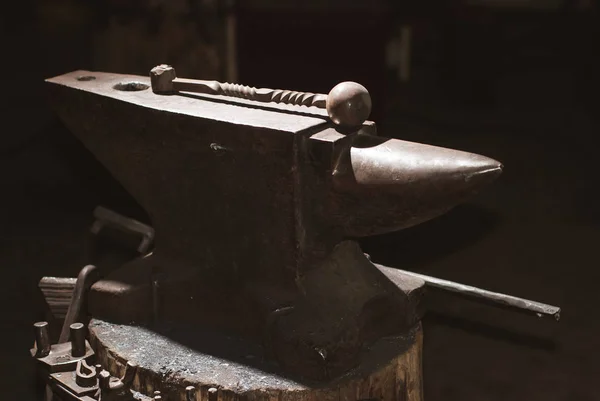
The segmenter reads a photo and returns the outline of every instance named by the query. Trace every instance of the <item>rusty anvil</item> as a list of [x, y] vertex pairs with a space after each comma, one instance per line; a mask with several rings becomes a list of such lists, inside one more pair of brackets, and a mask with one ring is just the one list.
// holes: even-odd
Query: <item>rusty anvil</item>
[[148, 213], [155, 231], [155, 246], [152, 253], [128, 263], [95, 283], [89, 292], [88, 313], [99, 321], [128, 326], [162, 327], [166, 325], [208, 328], [262, 345], [269, 360], [274, 361], [283, 374], [322, 382], [337, 378], [361, 365], [369, 349], [380, 340], [420, 330], [422, 280], [371, 263], [354, 239], [407, 228], [439, 216], [481, 189], [500, 174], [503, 166], [493, 159], [465, 152], [377, 136], [375, 123], [369, 121], [343, 129], [332, 122], [326, 111], [315, 107], [271, 103], [182, 90], [168, 95], [153, 92], [147, 77], [83, 71], [77, 71], [46, 80], [51, 102], [66, 125]]

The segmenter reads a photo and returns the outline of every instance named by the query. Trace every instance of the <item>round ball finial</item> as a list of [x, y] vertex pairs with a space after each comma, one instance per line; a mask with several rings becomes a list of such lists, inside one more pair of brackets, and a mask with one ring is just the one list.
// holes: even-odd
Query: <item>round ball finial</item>
[[329, 92], [326, 102], [326, 108], [329, 116], [336, 125], [349, 128], [361, 125], [370, 115], [372, 105], [370, 96], [366, 88], [358, 83], [347, 81], [337, 85]]

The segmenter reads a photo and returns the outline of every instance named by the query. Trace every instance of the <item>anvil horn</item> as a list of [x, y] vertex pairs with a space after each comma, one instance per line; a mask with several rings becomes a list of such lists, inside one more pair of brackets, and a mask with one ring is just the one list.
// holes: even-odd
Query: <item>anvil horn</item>
[[496, 160], [476, 154], [417, 143], [368, 135], [357, 135], [338, 150], [332, 170], [334, 201], [338, 221], [345, 236], [360, 237], [394, 231], [415, 225], [440, 215], [471, 196], [496, 178], [502, 172], [502, 164]]

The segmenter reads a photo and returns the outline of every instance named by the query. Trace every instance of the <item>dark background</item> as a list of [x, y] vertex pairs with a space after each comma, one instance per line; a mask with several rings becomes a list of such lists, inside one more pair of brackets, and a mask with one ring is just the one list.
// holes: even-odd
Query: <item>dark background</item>
[[[0, 265], [2, 269], [2, 399], [34, 400], [33, 366], [27, 352], [33, 341], [31, 324], [43, 317], [41, 296], [36, 284], [43, 275], [74, 276], [90, 260], [87, 251], [93, 207], [100, 204], [143, 220], [145, 215], [81, 144], [74, 139], [52, 113], [44, 97], [43, 79], [79, 68], [146, 75], [153, 65], [166, 61], [176, 66], [180, 76], [226, 79], [223, 22], [229, 11], [237, 20], [237, 68], [239, 81], [248, 85], [326, 92], [338, 81], [355, 80], [369, 88], [375, 105], [373, 116], [382, 135], [482, 153], [505, 163], [502, 178], [472, 201], [435, 220], [402, 232], [361, 241], [375, 261], [562, 306], [564, 316], [559, 323], [528, 317], [435, 293], [429, 297], [430, 311], [425, 318], [424, 393], [427, 400], [600, 400], [598, 354], [600, 335], [597, 248], [600, 244], [600, 214], [597, 207], [598, 157], [599, 29], [597, 4], [593, 1], [428, 2], [248, 1], [229, 9], [219, 1], [27, 1], [2, 5], [2, 135], [0, 143]], [[401, 26], [412, 29], [410, 79], [401, 81], [394, 63], [394, 44]]]

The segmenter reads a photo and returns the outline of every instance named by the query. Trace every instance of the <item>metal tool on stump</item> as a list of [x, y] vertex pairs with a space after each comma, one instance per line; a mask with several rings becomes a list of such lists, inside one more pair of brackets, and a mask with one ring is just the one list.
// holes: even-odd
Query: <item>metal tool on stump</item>
[[[558, 313], [529, 301], [373, 264], [354, 239], [409, 227], [439, 216], [495, 179], [503, 169], [499, 162], [480, 155], [377, 136], [374, 122], [366, 121], [371, 107], [369, 94], [361, 85], [342, 83], [327, 95], [243, 87], [231, 84], [176, 78], [173, 68], [161, 64], [147, 77], [79, 71], [48, 79], [48, 90], [63, 121], [147, 211], [155, 231], [153, 252], [120, 267], [91, 287], [88, 302], [90, 341], [101, 365], [110, 372], [100, 374], [98, 388], [110, 389], [108, 375], [119, 376], [124, 360], [139, 365], [130, 388], [152, 398], [199, 400], [285, 399], [421, 401], [422, 298], [425, 285], [437, 286], [522, 309]], [[242, 103], [231, 101], [231, 96], [246, 98]], [[193, 96], [189, 92], [207, 93], [214, 96]], [[258, 106], [259, 102], [271, 102], [269, 107]]]
[[159, 94], [171, 94], [179, 92], [192, 92], [243, 98], [260, 102], [271, 102], [322, 108], [326, 109], [331, 120], [338, 126], [350, 128], [359, 126], [369, 117], [372, 105], [370, 95], [365, 87], [355, 82], [342, 82], [335, 86], [328, 95], [294, 91], [251, 87], [243, 85], [191, 79], [177, 78], [175, 70], [172, 66], [161, 64], [150, 71], [151, 84], [153, 92]]

